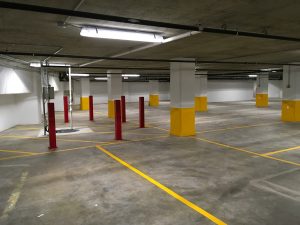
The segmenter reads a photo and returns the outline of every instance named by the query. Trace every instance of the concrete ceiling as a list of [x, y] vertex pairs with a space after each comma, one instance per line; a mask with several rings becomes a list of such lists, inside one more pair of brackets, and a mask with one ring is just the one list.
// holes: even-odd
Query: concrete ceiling
[[[206, 0], [157, 0], [147, 1], [125, 0], [70, 0], [66, 1], [56, 0], [27, 0], [26, 4], [37, 5], [98, 13], [117, 16], [188, 25], [193, 25], [201, 24], [205, 27], [218, 27], [225, 26], [229, 29], [261, 33], [266, 28], [269, 34], [300, 38], [300, 2], [295, 0], [267, 0], [263, 1], [255, 0], [230, 0], [226, 1]], [[58, 54], [88, 55], [95, 56], [112, 56], [147, 45], [147, 43], [89, 38], [79, 36], [80, 27], [84, 25], [93, 25], [126, 28], [159, 32], [168, 38], [187, 31], [125, 24], [49, 14], [4, 9], [0, 9], [0, 51], [40, 52], [53, 54], [59, 50]], [[200, 60], [237, 61], [287, 63], [300, 61], [300, 42], [283, 41], [218, 34], [201, 33], [183, 39], [163, 44], [124, 56], [124, 57], [169, 59], [183, 57], [196, 58]], [[89, 66], [130, 67], [155, 67], [168, 68], [168, 63], [152, 62], [141, 62], [109, 61], [105, 60]], [[269, 66], [261, 66], [217, 64], [202, 64], [200, 68], [219, 69], [258, 69]], [[84, 64], [94, 60], [58, 58], [50, 58], [49, 62], [61, 62], [76, 65]], [[46, 57], [15, 56], [18, 58], [29, 62], [42, 60]], [[66, 28], [58, 27], [57, 22], [65, 22], [69, 24]], [[10, 2], [25, 3], [20, 0], [15, 0]]]

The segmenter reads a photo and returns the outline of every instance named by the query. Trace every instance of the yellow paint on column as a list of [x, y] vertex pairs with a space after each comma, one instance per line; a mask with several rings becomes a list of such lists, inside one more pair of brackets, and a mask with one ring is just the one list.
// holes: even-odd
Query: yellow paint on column
[[289, 122], [300, 122], [300, 100], [283, 100], [282, 103], [282, 117], [281, 115], [282, 121]]
[[89, 97], [81, 97], [80, 100], [80, 109], [83, 110], [89, 110]]
[[115, 112], [114, 111], [115, 109], [114, 104], [114, 100], [108, 100], [108, 117], [110, 118], [114, 118]]
[[149, 106], [154, 107], [160, 106], [159, 105], [159, 95], [155, 95], [151, 94], [149, 96]]
[[205, 96], [198, 96], [194, 98], [195, 102], [195, 111], [200, 112], [204, 112], [208, 110], [207, 103], [207, 97]]
[[259, 107], [268, 107], [268, 94], [256, 94], [256, 106]]
[[170, 133], [171, 135], [180, 136], [191, 136], [195, 135], [196, 131], [195, 130], [195, 109], [193, 108], [171, 108], [170, 117], [171, 124], [170, 125]]

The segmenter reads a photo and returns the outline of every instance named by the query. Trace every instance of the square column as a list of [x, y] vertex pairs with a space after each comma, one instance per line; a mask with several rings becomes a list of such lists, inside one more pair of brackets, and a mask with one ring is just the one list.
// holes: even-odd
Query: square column
[[256, 83], [256, 107], [268, 107], [268, 86], [269, 74], [267, 73], [263, 73], [259, 75], [258, 75]]
[[300, 67], [298, 66], [284, 66], [283, 69], [283, 90], [282, 111], [282, 121], [289, 122], [300, 122]]
[[80, 109], [83, 110], [89, 110], [89, 104], [90, 88], [90, 79], [88, 78], [81, 78], [80, 81], [81, 92], [80, 102]]
[[114, 100], [118, 100], [121, 98], [122, 92], [122, 71], [120, 70], [109, 70], [107, 73], [107, 78], [108, 78], [107, 82], [108, 86], [108, 117], [110, 118], [114, 118], [114, 114], [115, 109], [114, 104]]
[[159, 106], [159, 81], [157, 80], [150, 80], [149, 83], [149, 106], [154, 107]]
[[[171, 101], [170, 124], [170, 134], [177, 136], [191, 136], [195, 135], [195, 118], [194, 100], [195, 92], [194, 94], [195, 71], [195, 62], [181, 62], [179, 63], [175, 62], [170, 64], [170, 93]], [[192, 59], [185, 59], [190, 61]]]
[[207, 105], [207, 71], [206, 74], [196, 76], [195, 85], [196, 83], [195, 92], [195, 111], [198, 112], [204, 112], [208, 110]]

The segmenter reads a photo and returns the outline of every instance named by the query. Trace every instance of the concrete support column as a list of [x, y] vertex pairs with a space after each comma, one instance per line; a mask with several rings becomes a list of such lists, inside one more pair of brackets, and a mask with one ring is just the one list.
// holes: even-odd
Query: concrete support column
[[89, 104], [90, 88], [90, 79], [88, 78], [81, 78], [80, 81], [81, 92], [80, 95], [80, 109], [83, 110], [89, 110]]
[[256, 83], [256, 107], [268, 107], [268, 86], [269, 74], [267, 73], [263, 73], [259, 75], [258, 75]]
[[149, 83], [149, 106], [150, 106], [154, 107], [159, 106], [159, 81], [157, 80], [150, 80]]
[[296, 66], [284, 66], [283, 71], [283, 90], [282, 111], [282, 121], [291, 122], [300, 122], [300, 67]]
[[108, 87], [108, 117], [110, 118], [114, 118], [114, 100], [118, 100], [121, 98], [122, 92], [122, 71], [120, 70], [109, 70], [107, 73], [108, 82], [107, 80]]
[[[195, 95], [194, 91], [195, 73], [195, 63], [187, 62], [181, 62], [179, 63], [175, 62], [170, 64], [170, 93], [171, 101], [170, 124], [170, 134], [177, 136], [190, 136], [195, 135], [195, 118], [194, 99]], [[185, 59], [190, 61], [192, 59]]]
[[196, 76], [195, 85], [196, 83], [195, 92], [195, 111], [200, 112], [204, 112], [208, 110], [207, 103], [207, 71], [206, 74]]

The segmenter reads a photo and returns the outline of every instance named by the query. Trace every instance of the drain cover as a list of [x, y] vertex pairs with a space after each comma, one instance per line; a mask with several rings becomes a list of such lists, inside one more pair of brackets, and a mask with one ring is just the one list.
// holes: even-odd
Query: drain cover
[[80, 131], [77, 129], [59, 129], [61, 130], [56, 130], [56, 133], [72, 133]]

